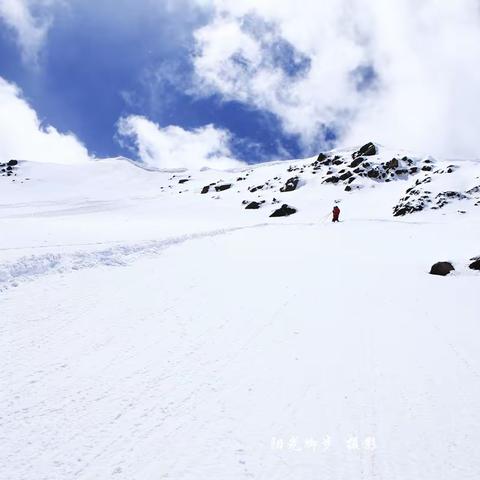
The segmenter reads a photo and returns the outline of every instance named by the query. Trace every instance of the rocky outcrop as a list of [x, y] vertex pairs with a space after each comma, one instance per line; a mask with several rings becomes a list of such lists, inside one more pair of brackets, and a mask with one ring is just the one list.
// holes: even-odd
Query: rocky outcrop
[[431, 208], [434, 209], [442, 208], [453, 200], [459, 200], [468, 199], [467, 195], [460, 192], [452, 191], [445, 191], [447, 192], [442, 192], [436, 195], [435, 199], [437, 205]]
[[355, 159], [359, 157], [368, 156], [373, 156], [377, 154], [377, 149], [375, 145], [371, 142], [369, 142], [358, 150], [352, 154], [352, 158]]
[[0, 172], [1, 176], [5, 176], [9, 177], [12, 176], [16, 176], [16, 171], [18, 167], [19, 162], [16, 160], [11, 160], [5, 163], [0, 163]]

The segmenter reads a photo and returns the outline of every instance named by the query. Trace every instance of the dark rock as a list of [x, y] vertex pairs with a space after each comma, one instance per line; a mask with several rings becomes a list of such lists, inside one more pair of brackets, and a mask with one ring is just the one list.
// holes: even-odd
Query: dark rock
[[386, 169], [395, 169], [399, 167], [399, 163], [398, 159], [394, 158], [393, 159], [386, 163], [385, 166]]
[[285, 185], [281, 188], [280, 189], [281, 192], [290, 192], [296, 190], [297, 187], [299, 182], [299, 177], [293, 177], [289, 179], [288, 179]]
[[332, 160], [324, 154], [322, 153], [320, 153], [316, 161], [313, 162], [312, 165], [314, 168], [314, 170], [318, 170], [319, 169], [324, 165], [331, 165]]
[[18, 163], [18, 161], [16, 160], [11, 160], [6, 164], [9, 166], [16, 166]]
[[375, 179], [379, 177], [379, 171], [376, 169], [372, 169], [368, 171], [367, 174], [368, 177], [371, 178]]
[[348, 184], [345, 188], [345, 192], [346, 191], [348, 192], [352, 190], [352, 187], [349, 185]]
[[435, 275], [445, 276], [449, 274], [451, 271], [455, 270], [453, 266], [450, 262], [438, 262], [431, 267], [430, 274]]
[[208, 186], [204, 186], [201, 191], [201, 194], [205, 194], [209, 192], [209, 190], [210, 186], [206, 185]]
[[248, 204], [245, 208], [246, 209], [259, 209], [261, 205], [259, 202], [253, 201], [249, 203]]
[[453, 200], [461, 200], [468, 199], [468, 196], [460, 192], [452, 191], [446, 191], [438, 194], [435, 198], [438, 207], [441, 208], [448, 204]]
[[470, 269], [480, 271], [480, 258], [478, 259], [477, 259], [472, 263], [469, 266]]
[[189, 179], [180, 179], [178, 183], [181, 184], [183, 184], [189, 181]]
[[413, 205], [409, 203], [405, 204], [400, 203], [400, 204], [395, 206], [393, 210], [393, 216], [398, 217], [398, 216], [402, 216], [423, 210], [423, 204], [419, 203]]
[[322, 182], [325, 183], [334, 183], [334, 184], [338, 183], [339, 179], [338, 177], [334, 176], [329, 176]]
[[232, 185], [230, 184], [222, 184], [224, 185], [219, 185], [215, 187], [216, 192], [219, 192], [224, 191], [230, 189]]
[[365, 159], [362, 157], [357, 157], [350, 165], [350, 167], [353, 168], [358, 167]]
[[340, 176], [339, 179], [342, 181], [344, 181], [348, 179], [353, 176], [353, 173], [349, 171], [345, 173]]
[[362, 156], [372, 156], [377, 154], [377, 150], [375, 145], [371, 142], [369, 142], [356, 152], [352, 153], [352, 158], [355, 159]]
[[296, 213], [296, 209], [287, 205], [288, 204], [283, 204], [280, 208], [274, 211], [270, 216], [271, 217], [282, 217], [289, 216]]
[[427, 165], [426, 165], [422, 167], [422, 171], [431, 171], [432, 169], [432, 167]]

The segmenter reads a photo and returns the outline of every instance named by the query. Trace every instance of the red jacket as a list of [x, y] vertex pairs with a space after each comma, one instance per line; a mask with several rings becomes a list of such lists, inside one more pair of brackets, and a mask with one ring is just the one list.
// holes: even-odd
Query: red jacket
[[336, 206], [334, 207], [332, 212], [335, 217], [338, 217], [340, 213], [340, 210], [338, 206]]

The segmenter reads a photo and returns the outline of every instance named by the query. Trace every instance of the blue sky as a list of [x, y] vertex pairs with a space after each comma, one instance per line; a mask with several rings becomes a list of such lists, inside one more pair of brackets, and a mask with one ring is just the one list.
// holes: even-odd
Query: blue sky
[[[185, 87], [191, 87], [193, 32], [209, 21], [209, 9], [190, 8], [187, 16], [175, 9], [171, 12], [161, 8], [152, 9], [129, 7], [133, 2], [121, 1], [116, 2], [100, 1], [92, 9], [89, 2], [74, 2], [70, 8], [58, 8], [36, 66], [22, 61], [13, 32], [3, 25], [0, 31], [0, 75], [22, 88], [25, 97], [43, 121], [54, 126], [61, 131], [71, 131], [97, 156], [135, 155], [116, 140], [116, 123], [121, 116], [133, 114], [143, 115], [162, 126], [177, 125], [189, 130], [209, 123], [232, 132], [231, 149], [236, 158], [250, 162], [279, 157], [288, 158], [306, 154], [299, 142], [298, 135], [285, 133], [274, 114], [236, 101], [226, 100], [215, 94], [199, 97], [185, 92]], [[290, 72], [306, 67], [293, 63], [286, 65]], [[288, 45], [282, 47], [288, 53]]]
[[480, 155], [478, 106], [480, 95], [480, 70], [471, 67], [480, 59], [480, 10], [473, 0], [450, 2], [423, 0], [419, 10], [417, 0], [400, 0], [391, 4], [381, 0], [302, 0], [301, 9], [295, 0], [100, 0], [0, 0], [0, 108], [0, 158], [17, 157], [72, 161], [123, 155], [160, 167], [221, 167], [238, 165], [238, 161], [254, 162], [312, 156], [332, 147], [355, 147], [371, 141], [393, 147], [441, 156], [472, 158]]

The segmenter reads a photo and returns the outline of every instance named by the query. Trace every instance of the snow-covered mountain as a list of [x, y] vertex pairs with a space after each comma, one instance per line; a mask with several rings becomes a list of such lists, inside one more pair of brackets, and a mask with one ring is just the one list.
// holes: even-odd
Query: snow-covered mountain
[[[480, 360], [478, 315], [480, 304], [478, 262], [480, 251], [480, 162], [438, 159], [370, 144], [362, 147], [323, 153], [311, 159], [265, 163], [229, 171], [151, 171], [122, 158], [69, 166], [16, 160], [0, 165], [0, 302], [1, 319], [0, 468], [2, 478], [95, 479], [285, 479], [330, 478], [441, 479], [476, 478], [480, 473]], [[445, 278], [427, 274], [435, 261], [449, 261], [456, 269]], [[331, 223], [332, 206], [341, 207], [340, 224]]]

